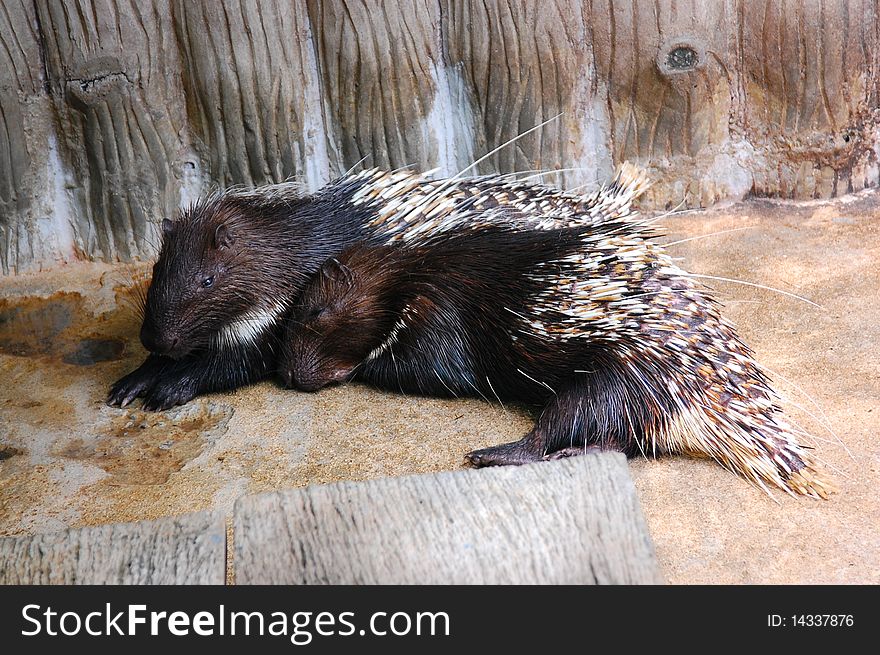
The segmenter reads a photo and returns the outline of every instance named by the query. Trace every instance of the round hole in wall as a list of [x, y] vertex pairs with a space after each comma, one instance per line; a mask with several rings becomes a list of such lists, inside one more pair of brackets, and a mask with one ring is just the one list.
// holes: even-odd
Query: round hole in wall
[[657, 65], [661, 74], [668, 76], [690, 73], [702, 67], [705, 63], [705, 46], [696, 38], [684, 36], [678, 36], [666, 41], [660, 48], [657, 55]]
[[693, 48], [685, 45], [680, 45], [668, 53], [667, 58], [667, 65], [670, 69], [684, 71], [694, 69], [699, 61], [697, 53]]

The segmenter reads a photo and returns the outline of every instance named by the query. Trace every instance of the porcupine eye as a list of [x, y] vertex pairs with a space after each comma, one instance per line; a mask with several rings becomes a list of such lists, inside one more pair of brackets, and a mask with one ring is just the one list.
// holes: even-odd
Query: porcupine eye
[[324, 313], [325, 308], [321, 307], [314, 307], [308, 312], [307, 317], [309, 319], [316, 319]]
[[201, 285], [204, 288], [209, 288], [213, 285], [214, 281], [214, 277], [213, 275], [203, 279]]

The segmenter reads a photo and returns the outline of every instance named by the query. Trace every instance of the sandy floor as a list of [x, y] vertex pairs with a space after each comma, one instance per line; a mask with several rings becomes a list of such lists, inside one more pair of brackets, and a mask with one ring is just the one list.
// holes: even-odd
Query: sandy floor
[[[462, 455], [470, 449], [517, 438], [530, 427], [527, 415], [471, 400], [441, 401], [382, 394], [356, 385], [310, 394], [286, 392], [270, 381], [230, 394], [212, 395], [166, 413], [146, 414], [137, 407], [120, 410], [102, 404], [109, 384], [142, 360], [133, 288], [146, 278], [147, 266], [75, 265], [51, 273], [0, 279], [0, 535], [25, 534], [78, 526], [156, 517], [215, 507], [228, 510], [241, 494], [333, 481], [443, 470], [461, 466]], [[673, 583], [880, 582], [880, 473], [880, 311], [880, 193], [866, 193], [829, 203], [748, 202], [724, 209], [671, 216], [662, 220], [671, 241], [713, 234], [669, 248], [691, 272], [756, 282], [809, 298], [821, 308], [766, 290], [706, 279], [725, 302], [726, 311], [766, 367], [778, 373], [777, 386], [791, 400], [790, 415], [816, 435], [817, 454], [828, 464], [839, 490], [828, 502], [767, 495], [709, 462], [680, 458], [655, 461], [632, 460], [631, 468], [666, 578]]]

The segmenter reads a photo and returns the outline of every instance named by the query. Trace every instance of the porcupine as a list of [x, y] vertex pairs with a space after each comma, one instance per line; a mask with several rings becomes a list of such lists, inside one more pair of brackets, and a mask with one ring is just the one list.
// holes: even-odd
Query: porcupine
[[[327, 261], [305, 289], [293, 311], [283, 343], [279, 370], [288, 385], [312, 391], [330, 383], [355, 379], [390, 390], [436, 396], [479, 396], [540, 406], [541, 410], [534, 428], [521, 440], [472, 452], [466, 458], [474, 466], [516, 464], [580, 454], [592, 448], [621, 450], [629, 456], [675, 454], [709, 457], [767, 490], [767, 483], [789, 492], [825, 498], [829, 489], [783, 416], [775, 391], [732, 325], [720, 315], [718, 304], [651, 239], [655, 235], [647, 222], [609, 217], [577, 227], [542, 231], [524, 230], [497, 218], [477, 230], [454, 229], [399, 248], [360, 244]], [[500, 208], [508, 217], [516, 209]]]
[[612, 186], [590, 196], [571, 196], [540, 185], [527, 185], [503, 175], [430, 179], [430, 173], [388, 172], [372, 169], [340, 178], [312, 195], [304, 195], [297, 184], [287, 183], [251, 189], [226, 189], [203, 199], [182, 213], [176, 221], [162, 221], [162, 242], [145, 302], [141, 341], [150, 353], [142, 365], [112, 385], [108, 398], [109, 404], [125, 406], [141, 395], [147, 410], [166, 409], [204, 393], [235, 388], [264, 378], [276, 370], [280, 318], [321, 263], [354, 242], [389, 243], [404, 242], [449, 229], [466, 220], [476, 226], [493, 218], [492, 207], [513, 206], [521, 226], [539, 229], [563, 225], [564, 221], [623, 211], [620, 198], [643, 181], [631, 169], [623, 168]]

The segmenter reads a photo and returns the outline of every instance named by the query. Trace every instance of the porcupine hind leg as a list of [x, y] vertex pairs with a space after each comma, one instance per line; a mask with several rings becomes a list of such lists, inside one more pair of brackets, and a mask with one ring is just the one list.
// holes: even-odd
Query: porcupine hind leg
[[474, 451], [465, 456], [466, 462], [475, 467], [525, 464], [530, 462], [574, 456], [601, 450], [614, 450], [629, 453], [635, 444], [629, 436], [632, 432], [625, 417], [629, 415], [621, 404], [626, 396], [620, 379], [612, 375], [593, 373], [579, 375], [570, 386], [557, 392], [546, 405], [532, 430], [518, 441]]

